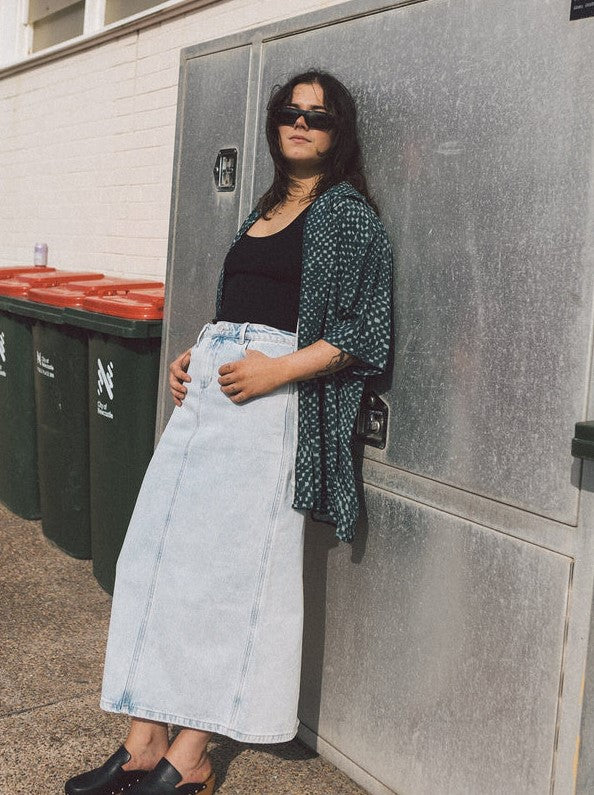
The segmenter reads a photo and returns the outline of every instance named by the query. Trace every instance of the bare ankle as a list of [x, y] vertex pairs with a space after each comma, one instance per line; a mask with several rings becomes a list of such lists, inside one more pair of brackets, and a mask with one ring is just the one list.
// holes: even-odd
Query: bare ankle
[[206, 773], [208, 778], [208, 776], [212, 770], [212, 766], [210, 758], [207, 752], [204, 751], [196, 766], [195, 771], [201, 773]]
[[166, 726], [165, 730], [149, 731], [142, 729], [136, 729], [133, 727], [124, 743], [124, 745], [132, 757], [122, 768], [127, 770], [134, 769], [150, 770], [155, 767], [157, 763], [165, 754], [169, 748], [169, 741]]
[[142, 748], [126, 741], [125, 745], [131, 756], [130, 760], [121, 767], [126, 770], [138, 769], [141, 770], [152, 770], [167, 751], [169, 746], [155, 743], [150, 743]]
[[182, 775], [182, 779], [177, 786], [182, 786], [188, 783], [201, 783], [207, 780], [213, 771], [212, 763], [208, 755], [205, 751], [198, 761], [194, 764], [171, 749], [167, 754], [168, 759]]

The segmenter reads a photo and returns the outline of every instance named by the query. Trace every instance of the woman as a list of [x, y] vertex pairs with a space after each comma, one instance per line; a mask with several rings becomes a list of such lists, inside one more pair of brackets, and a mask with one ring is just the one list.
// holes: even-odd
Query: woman
[[[247, 742], [284, 742], [296, 735], [303, 617], [302, 566], [305, 510], [335, 524], [337, 537], [352, 541], [358, 510], [350, 444], [365, 377], [383, 371], [389, 350], [391, 307], [391, 254], [385, 231], [373, 209], [362, 171], [353, 98], [339, 81], [325, 73], [313, 71], [298, 75], [274, 92], [268, 107], [267, 137], [275, 168], [274, 182], [239, 230], [222, 268], [216, 303], [216, 319], [201, 330], [196, 345], [171, 363], [169, 384], [176, 406], [145, 476], [118, 562], [100, 707], [133, 716], [125, 743], [100, 767], [69, 779], [65, 793], [95, 795], [128, 791], [131, 795], [213, 793], [214, 775], [206, 748], [213, 731]], [[183, 727], [170, 746], [167, 723]]]

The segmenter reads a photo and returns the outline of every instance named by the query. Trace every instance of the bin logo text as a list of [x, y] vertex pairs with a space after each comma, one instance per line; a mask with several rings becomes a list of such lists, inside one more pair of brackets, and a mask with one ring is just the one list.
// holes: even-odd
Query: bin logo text
[[[109, 400], [113, 400], [114, 390], [114, 374], [113, 376], [114, 367], [113, 362], [109, 362], [106, 367], [102, 363], [101, 359], [97, 358], [97, 374], [98, 378], [97, 387], [97, 394], [102, 395], [104, 388]], [[108, 403], [97, 400], [97, 413], [112, 420], [113, 418], [113, 412], [109, 410]]]
[[[2, 363], [6, 363], [5, 337], [4, 332], [0, 332], [0, 359]], [[6, 377], [6, 372], [0, 363], [0, 377]]]
[[37, 350], [36, 353], [36, 369], [40, 374], [50, 378], [55, 378], [54, 365], [52, 365], [50, 359]]

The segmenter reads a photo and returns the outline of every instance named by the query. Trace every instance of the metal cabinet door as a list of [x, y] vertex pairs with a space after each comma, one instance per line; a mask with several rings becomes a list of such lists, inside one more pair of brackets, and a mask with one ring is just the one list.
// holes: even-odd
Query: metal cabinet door
[[[165, 326], [167, 333], [163, 340], [162, 349], [158, 424], [162, 430], [173, 408], [164, 377], [169, 361], [194, 342], [202, 325], [214, 316], [217, 279], [226, 253], [237, 230], [239, 220], [243, 171], [245, 123], [251, 58], [250, 45], [193, 57], [182, 56], [171, 211]], [[213, 171], [219, 150], [236, 149], [238, 154], [235, 190], [217, 191]]]
[[[393, 466], [565, 522], [576, 523], [578, 492], [569, 449], [574, 422], [584, 417], [593, 277], [586, 208], [593, 170], [591, 105], [594, 89], [590, 79], [594, 45], [587, 25], [569, 24], [553, 7], [536, 0], [523, 2], [520, 14], [515, 0], [493, 3], [467, 0], [458, 3], [420, 2], [264, 42], [261, 86], [265, 97], [272, 85], [313, 64], [337, 75], [356, 93], [368, 178], [395, 243], [397, 343], [391, 388], [384, 391], [391, 409], [387, 449], [366, 448], [366, 456]], [[256, 194], [261, 193], [271, 178], [261, 126], [258, 141]]]
[[[579, 464], [572, 467], [569, 445], [575, 420], [585, 416], [593, 279], [587, 211], [593, 173], [590, 65], [594, 54], [589, 24], [568, 25], [559, 3], [499, 1], [420, 2], [380, 11], [363, 0], [197, 47], [182, 68], [168, 279], [169, 330], [163, 364], [191, 342], [200, 325], [212, 316], [216, 277], [240, 216], [267, 187], [272, 173], [263, 131], [265, 102], [273, 85], [312, 64], [336, 73], [356, 93], [368, 176], [396, 250], [396, 349], [391, 382], [377, 385], [391, 409], [386, 450], [365, 449], [368, 534], [361, 531], [353, 548], [334, 543], [329, 529], [309, 527], [306, 548], [306, 624], [300, 716], [328, 754], [353, 773], [367, 771], [370, 790], [424, 793], [532, 793], [569, 791], [579, 685], [591, 605], [592, 553], [578, 513]], [[238, 147], [243, 191], [216, 193], [211, 172], [219, 148]]]

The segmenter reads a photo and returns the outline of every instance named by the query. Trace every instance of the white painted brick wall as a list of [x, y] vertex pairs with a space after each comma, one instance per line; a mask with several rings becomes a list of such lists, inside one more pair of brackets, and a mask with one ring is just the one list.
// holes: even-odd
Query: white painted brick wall
[[341, 0], [227, 0], [135, 33], [131, 33], [85, 51], [0, 80], [0, 266], [32, 263], [34, 242], [48, 242], [50, 265], [67, 269], [89, 269], [119, 275], [165, 278], [180, 48], [333, 4]]

